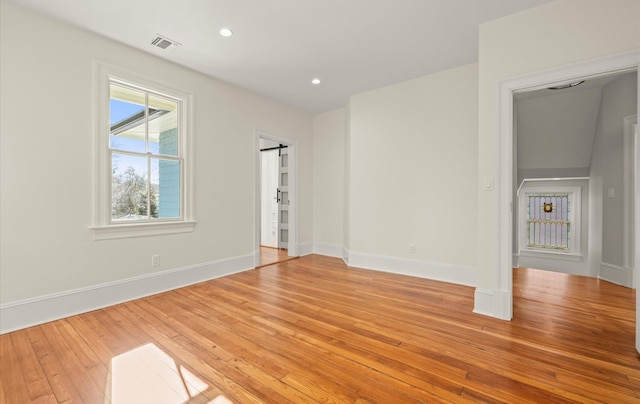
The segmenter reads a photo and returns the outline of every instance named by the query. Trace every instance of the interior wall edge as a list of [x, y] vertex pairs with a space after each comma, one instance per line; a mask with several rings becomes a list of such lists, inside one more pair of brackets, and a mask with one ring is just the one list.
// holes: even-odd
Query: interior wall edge
[[601, 262], [599, 271], [598, 278], [621, 286], [628, 287], [632, 287], [633, 283], [633, 267], [624, 267], [604, 262]]

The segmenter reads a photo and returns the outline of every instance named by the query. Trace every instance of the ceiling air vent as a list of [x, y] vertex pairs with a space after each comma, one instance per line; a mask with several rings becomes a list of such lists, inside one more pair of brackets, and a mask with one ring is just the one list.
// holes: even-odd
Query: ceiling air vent
[[168, 49], [172, 47], [176, 47], [180, 45], [181, 44], [177, 42], [157, 34], [156, 35], [156, 36], [151, 42], [152, 45], [160, 48], [164, 50]]

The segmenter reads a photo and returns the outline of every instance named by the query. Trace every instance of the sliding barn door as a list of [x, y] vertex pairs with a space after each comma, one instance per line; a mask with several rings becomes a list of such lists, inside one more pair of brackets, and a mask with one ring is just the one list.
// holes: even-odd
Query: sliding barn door
[[280, 155], [278, 167], [278, 190], [277, 194], [278, 208], [278, 248], [287, 249], [288, 247], [289, 233], [289, 158], [288, 149], [285, 147], [280, 149]]

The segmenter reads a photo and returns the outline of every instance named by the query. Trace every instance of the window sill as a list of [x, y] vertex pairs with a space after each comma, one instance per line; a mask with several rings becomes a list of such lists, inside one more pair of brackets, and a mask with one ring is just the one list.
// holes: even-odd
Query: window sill
[[196, 221], [180, 221], [178, 222], [135, 223], [120, 224], [105, 226], [98, 226], [91, 228], [94, 240], [102, 240], [126, 238], [143, 237], [193, 232], [196, 224]]
[[528, 257], [549, 259], [570, 261], [579, 262], [583, 260], [583, 256], [581, 254], [573, 252], [543, 251], [545, 250], [520, 249], [519, 256], [523, 256]]

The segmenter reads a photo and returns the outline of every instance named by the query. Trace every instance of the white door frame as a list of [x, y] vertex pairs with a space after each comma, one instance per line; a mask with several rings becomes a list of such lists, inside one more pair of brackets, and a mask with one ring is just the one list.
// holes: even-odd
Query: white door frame
[[[635, 259], [635, 234], [634, 230], [635, 224], [631, 222], [634, 215], [635, 206], [633, 203], [635, 196], [629, 191], [635, 187], [634, 183], [635, 175], [630, 175], [635, 169], [635, 136], [634, 129], [637, 122], [637, 114], [623, 118], [623, 182], [624, 186], [623, 191], [623, 230], [624, 234], [623, 243], [623, 266], [625, 270], [635, 267], [634, 263]], [[638, 280], [636, 274], [632, 273], [632, 277], [629, 287], [637, 288]]]
[[267, 139], [288, 146], [289, 158], [289, 232], [288, 256], [298, 256], [298, 199], [297, 150], [297, 142], [292, 140], [283, 138], [262, 130], [256, 128], [255, 137], [255, 201], [254, 254], [254, 267], [260, 266], [261, 212], [261, 168], [260, 145], [260, 139]]
[[[512, 248], [513, 233], [512, 229], [513, 221], [512, 209], [513, 193], [513, 163], [514, 159], [513, 144], [513, 100], [514, 92], [525, 91], [531, 91], [568, 83], [578, 79], [589, 78], [620, 71], [638, 69], [640, 57], [640, 49], [608, 56], [543, 71], [535, 72], [498, 82], [498, 109], [499, 127], [496, 136], [498, 147], [498, 176], [495, 181], [496, 187], [499, 191], [498, 198], [498, 213], [496, 225], [498, 229], [498, 249], [496, 250], [498, 266], [498, 276], [497, 291], [503, 298], [496, 300], [494, 316], [509, 321], [513, 315]], [[635, 232], [636, 240], [640, 240], [639, 236], [640, 230], [636, 227]], [[636, 197], [636, 212], [640, 202]]]
[[[635, 172], [635, 231], [634, 233], [637, 247], [640, 234], [640, 125], [636, 124], [635, 127]], [[640, 248], [635, 248], [634, 266], [634, 279], [636, 291], [636, 349], [640, 354]], [[638, 98], [640, 101], [640, 73], [639, 71]], [[638, 107], [637, 116], [640, 116], [640, 104]]]

